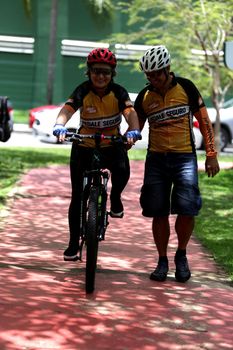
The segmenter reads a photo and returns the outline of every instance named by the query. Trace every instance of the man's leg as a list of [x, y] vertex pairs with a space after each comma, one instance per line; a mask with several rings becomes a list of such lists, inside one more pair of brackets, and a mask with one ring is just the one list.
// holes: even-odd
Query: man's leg
[[168, 215], [163, 217], [154, 217], [153, 219], [152, 226], [152, 230], [155, 244], [157, 248], [159, 259], [158, 264], [155, 270], [151, 273], [150, 278], [150, 279], [158, 281], [165, 281], [168, 271], [169, 267], [168, 266], [167, 249], [170, 235], [170, 228], [169, 219]]
[[170, 228], [168, 215], [163, 217], [154, 217], [153, 220], [152, 225], [152, 229], [154, 240], [155, 243], [158, 251], [159, 257], [162, 257], [167, 256], [167, 251], [168, 243], [170, 235]]
[[193, 216], [178, 215], [176, 219], [175, 228], [177, 234], [178, 242], [178, 249], [185, 250], [189, 241], [194, 228], [194, 221], [195, 221]]
[[186, 255], [186, 248], [190, 239], [192, 233], [194, 228], [194, 223], [195, 221], [193, 216], [178, 215], [176, 221], [175, 225], [175, 229], [177, 234], [178, 242], [178, 248], [176, 252], [175, 258], [176, 270], [175, 275], [176, 279], [180, 282], [185, 282], [191, 277], [191, 273], [189, 268], [188, 261]]

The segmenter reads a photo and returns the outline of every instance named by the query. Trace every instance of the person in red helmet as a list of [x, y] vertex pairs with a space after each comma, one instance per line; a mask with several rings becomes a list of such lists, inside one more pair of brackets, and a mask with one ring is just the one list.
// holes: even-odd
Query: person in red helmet
[[[87, 58], [87, 70], [86, 74], [88, 79], [76, 87], [62, 108], [58, 115], [53, 132], [60, 142], [64, 141], [67, 130], [65, 125], [75, 112], [80, 109], [80, 125], [78, 131], [81, 134], [96, 134], [98, 131], [105, 135], [120, 135], [120, 126], [123, 114], [129, 126], [126, 136], [129, 144], [133, 145], [141, 136], [139, 129], [139, 121], [128, 93], [125, 88], [113, 81], [113, 77], [117, 74], [115, 70], [117, 63], [115, 54], [108, 49], [104, 48], [96, 48], [90, 52]], [[70, 234], [68, 247], [64, 252], [64, 260], [69, 261], [73, 261], [77, 259], [77, 255], [79, 248], [79, 229], [80, 195], [82, 191], [82, 172], [90, 167], [91, 157], [94, 145], [94, 140], [88, 139], [81, 145], [73, 142], [70, 159], [70, 173], [71, 177], [72, 193], [68, 216], [69, 216], [69, 226]], [[129, 161], [126, 148], [122, 143], [116, 146], [103, 141], [101, 144], [101, 155], [104, 161], [104, 166], [110, 170], [112, 185], [110, 196], [111, 206], [110, 216], [117, 218], [122, 218], [124, 214], [123, 205], [121, 199], [121, 194], [125, 187], [129, 179], [130, 171]]]

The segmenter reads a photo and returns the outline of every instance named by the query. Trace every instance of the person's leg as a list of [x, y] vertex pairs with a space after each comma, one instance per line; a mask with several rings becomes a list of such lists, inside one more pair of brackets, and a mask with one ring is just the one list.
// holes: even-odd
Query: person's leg
[[153, 218], [152, 227], [154, 241], [158, 251], [159, 257], [163, 257], [167, 256], [167, 250], [170, 234], [170, 228], [168, 215], [163, 217], [155, 217]]
[[176, 221], [175, 225], [175, 229], [177, 234], [178, 243], [178, 247], [174, 259], [176, 267], [175, 276], [177, 281], [181, 282], [185, 282], [191, 277], [191, 273], [189, 267], [188, 260], [186, 256], [186, 248], [190, 239], [194, 226], [194, 217], [192, 216], [178, 215]]
[[110, 216], [118, 218], [122, 218], [124, 214], [124, 210], [123, 205], [121, 199], [121, 195], [128, 182], [130, 175], [130, 167], [127, 152], [124, 148], [119, 146], [120, 147], [114, 147], [110, 156], [109, 167], [111, 174], [111, 178], [112, 186], [110, 196], [111, 203], [111, 207]]
[[144, 183], [141, 190], [140, 203], [143, 210], [142, 214], [147, 217], [153, 217], [152, 226], [152, 231], [154, 240], [159, 256], [158, 263], [154, 271], [150, 275], [150, 279], [158, 281], [163, 281], [166, 279], [169, 267], [168, 266], [167, 250], [170, 233], [169, 217], [170, 209], [171, 180], [167, 166], [169, 165], [167, 162], [167, 158], [165, 154], [157, 154], [152, 152], [148, 152], [145, 165]]
[[180, 282], [186, 282], [191, 277], [191, 273], [189, 267], [186, 255], [186, 249], [194, 228], [195, 219], [194, 218], [198, 213], [201, 207], [201, 198], [198, 186], [198, 180], [196, 156], [193, 154], [186, 154], [178, 157], [176, 160], [174, 172], [174, 186], [172, 194], [172, 213], [176, 213], [177, 215], [175, 226], [178, 241], [178, 245], [175, 257], [176, 270], [175, 275], [176, 279]]
[[64, 252], [64, 260], [71, 261], [76, 260], [79, 247], [80, 213], [81, 201], [82, 185], [82, 175], [85, 168], [89, 160], [89, 156], [88, 149], [83, 149], [73, 144], [71, 152], [70, 165], [70, 174], [72, 191], [71, 196], [71, 200], [68, 213], [69, 229], [70, 232], [68, 248]]
[[178, 242], [178, 249], [183, 250], [185, 250], [187, 246], [194, 228], [194, 224], [195, 220], [193, 216], [179, 215], [178, 214], [176, 220], [175, 225], [175, 229], [177, 234]]
[[157, 281], [165, 281], [167, 277], [168, 270], [169, 270], [167, 254], [167, 250], [170, 234], [169, 216], [165, 216], [163, 217], [154, 217], [152, 223], [152, 229], [154, 241], [159, 255], [158, 263], [154, 271], [150, 274], [150, 279]]

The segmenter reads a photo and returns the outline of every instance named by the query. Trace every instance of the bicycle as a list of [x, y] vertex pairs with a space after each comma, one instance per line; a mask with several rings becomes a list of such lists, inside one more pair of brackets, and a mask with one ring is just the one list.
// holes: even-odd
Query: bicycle
[[82, 144], [84, 139], [95, 139], [95, 147], [93, 151], [91, 170], [84, 171], [83, 176], [83, 187], [81, 197], [80, 224], [80, 242], [79, 246], [80, 248], [76, 259], [82, 261], [82, 254], [83, 246], [86, 245], [86, 262], [85, 285], [86, 293], [92, 293], [95, 288], [95, 278], [97, 262], [99, 242], [105, 239], [105, 233], [109, 223], [108, 219], [107, 202], [108, 195], [107, 190], [107, 186], [110, 175], [109, 169], [101, 169], [100, 152], [100, 144], [102, 140], [107, 139], [113, 142], [123, 142], [127, 139], [122, 136], [108, 136], [100, 134], [86, 135], [71, 133], [66, 133], [66, 140], [71, 142], [75, 141]]

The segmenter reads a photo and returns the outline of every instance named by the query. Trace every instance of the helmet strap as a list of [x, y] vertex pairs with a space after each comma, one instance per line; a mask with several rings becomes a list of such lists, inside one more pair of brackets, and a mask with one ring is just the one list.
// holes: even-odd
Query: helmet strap
[[170, 76], [168, 69], [167, 71], [167, 67], [166, 67], [164, 68], [163, 68], [166, 79], [167, 82], [169, 78], [169, 74]]

